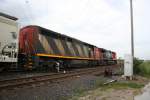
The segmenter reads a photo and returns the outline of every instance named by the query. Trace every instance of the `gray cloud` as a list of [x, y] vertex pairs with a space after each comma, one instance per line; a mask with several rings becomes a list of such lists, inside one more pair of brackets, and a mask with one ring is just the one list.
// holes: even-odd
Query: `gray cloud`
[[[129, 0], [44, 0], [40, 1], [34, 0], [4, 0], [0, 2], [0, 10], [7, 13], [15, 16], [19, 18], [19, 22], [21, 23], [22, 27], [26, 25], [33, 24], [42, 26], [50, 29], [79, 39], [92, 44], [109, 49], [116, 51], [118, 54], [118, 56], [122, 56], [127, 53], [130, 53], [130, 31]], [[136, 0], [134, 2], [135, 34], [135, 55], [141, 58], [150, 59], [148, 52], [150, 49], [150, 47], [148, 47], [148, 43], [150, 43], [150, 41], [148, 37], [150, 32], [149, 28], [150, 24], [149, 20], [150, 14], [146, 11], [150, 8], [149, 5], [150, 2], [148, 0], [144, 0], [140, 1]]]

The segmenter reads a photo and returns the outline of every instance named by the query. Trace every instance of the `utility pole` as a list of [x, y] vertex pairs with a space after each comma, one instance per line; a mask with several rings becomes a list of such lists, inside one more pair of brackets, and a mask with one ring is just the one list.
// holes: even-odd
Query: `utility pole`
[[133, 35], [134, 31], [133, 27], [134, 29], [133, 24], [133, 11], [132, 0], [130, 0], [130, 14], [131, 20], [130, 18], [131, 26], [131, 54], [129, 54], [125, 55], [124, 64], [124, 75], [126, 79], [128, 79], [132, 80], [133, 78], [133, 69], [134, 55], [134, 33]]
[[130, 0], [130, 10], [131, 24], [131, 50], [132, 62], [132, 66], [133, 68], [134, 56], [134, 31], [133, 18], [133, 4], [132, 0]]

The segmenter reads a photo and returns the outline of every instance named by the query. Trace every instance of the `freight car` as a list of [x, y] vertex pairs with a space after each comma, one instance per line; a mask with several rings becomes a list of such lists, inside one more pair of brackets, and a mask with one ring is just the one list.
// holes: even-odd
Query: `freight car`
[[116, 62], [116, 53], [102, 48], [99, 48], [95, 46], [81, 41], [76, 39], [59, 33], [37, 26], [30, 25], [25, 27], [20, 30], [19, 39], [19, 53], [18, 57], [19, 57], [18, 61], [20, 66], [22, 66], [23, 69], [30, 70], [38, 68], [53, 68], [53, 67], [55, 64], [55, 62], [59, 62], [60, 66], [60, 67], [64, 68], [68, 67], [87, 66], [104, 65], [111, 64], [115, 64]]
[[0, 39], [0, 71], [4, 69], [7, 69], [11, 67], [16, 67], [18, 51], [18, 36], [17, 38], [19, 31], [18, 25], [17, 21], [17, 18], [10, 16], [6, 14], [0, 12], [0, 36], [1, 34]]

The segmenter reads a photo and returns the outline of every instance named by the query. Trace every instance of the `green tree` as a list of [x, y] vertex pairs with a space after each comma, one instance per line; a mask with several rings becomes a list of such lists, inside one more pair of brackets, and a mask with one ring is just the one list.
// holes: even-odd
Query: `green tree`
[[133, 67], [134, 74], [139, 74], [140, 72], [140, 70], [139, 65], [143, 63], [143, 60], [141, 60], [138, 58], [134, 58]]

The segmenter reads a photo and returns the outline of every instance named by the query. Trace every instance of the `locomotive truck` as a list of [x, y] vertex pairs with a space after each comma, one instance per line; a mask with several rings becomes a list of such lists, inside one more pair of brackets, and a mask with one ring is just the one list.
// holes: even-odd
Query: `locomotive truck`
[[[11, 68], [10, 67], [10, 62], [14, 68], [14, 64], [15, 65], [17, 69], [26, 70], [30, 70], [44, 68], [52, 68], [55, 64], [55, 62], [59, 62], [61, 68], [83, 67], [90, 66], [105, 65], [109, 65], [116, 64], [116, 53], [109, 50], [103, 49], [105, 48], [100, 48], [90, 44], [71, 37], [65, 35], [39, 26], [33, 25], [31, 25], [21, 28], [19, 32], [18, 33], [19, 28], [17, 22], [16, 23], [17, 18], [13, 17], [3, 14], [1, 14], [0, 19], [1, 17], [0, 24], [0, 29], [1, 35], [0, 44], [0, 65], [1, 69]], [[9, 63], [9, 66], [5, 68], [6, 64], [8, 65]], [[6, 22], [2, 21], [6, 20]], [[4, 17], [6, 18], [1, 18]]]

